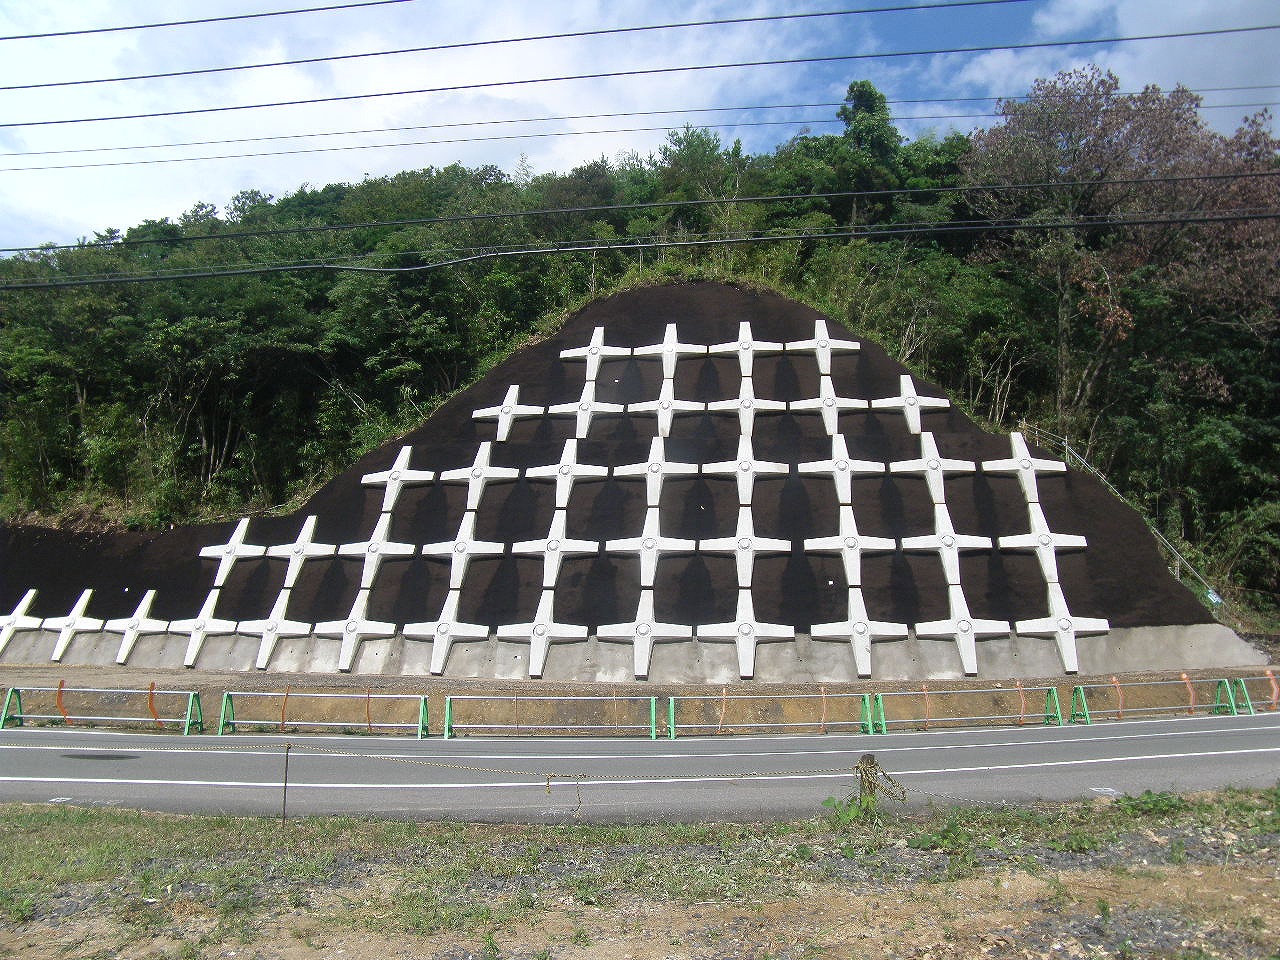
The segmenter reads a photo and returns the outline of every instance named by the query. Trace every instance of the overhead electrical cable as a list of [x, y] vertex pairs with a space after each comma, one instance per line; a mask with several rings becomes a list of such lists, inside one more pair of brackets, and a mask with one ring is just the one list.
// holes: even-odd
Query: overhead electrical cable
[[409, 2], [413, 0], [358, 0], [356, 2], [314, 7], [183, 20], [103, 27], [42, 33], [0, 36], [0, 41], [42, 39], [182, 26], [195, 25], [333, 11]]
[[1196, 211], [1193, 215], [1177, 212], [1136, 217], [1049, 221], [1028, 223], [1016, 221], [964, 221], [944, 223], [908, 224], [731, 237], [701, 237], [685, 239], [635, 242], [630, 240], [608, 241], [592, 240], [504, 250], [487, 249], [474, 255], [426, 264], [398, 267], [381, 267], [312, 261], [283, 265], [218, 268], [163, 274], [129, 274], [47, 281], [35, 281], [0, 284], [0, 293], [84, 286], [216, 278], [319, 270], [323, 271], [389, 274], [421, 272], [501, 257], [568, 254], [786, 241], [790, 240], [841, 239], [1009, 230], [1069, 230], [1107, 226], [1186, 226], [1198, 224], [1271, 220], [1280, 220], [1280, 208], [1245, 211]]
[[762, 16], [729, 18], [612, 28], [605, 28], [550, 34], [440, 44], [398, 49], [334, 55], [267, 62], [114, 77], [0, 86], [0, 92], [174, 78], [372, 58], [457, 50], [498, 45], [593, 37], [714, 26], [723, 26], [892, 12], [1030, 2], [1030, 0], [952, 0], [952, 2], [929, 3]]
[[[845, 105], [844, 101], [784, 104], [764, 104], [600, 113], [465, 121], [388, 127], [176, 142], [7, 152], [0, 152], [0, 157], [50, 156], [225, 145], [346, 136], [353, 136], [437, 129], [445, 129], [648, 116], [683, 115], [707, 113], [745, 112], [793, 109], [839, 108]], [[1024, 101], [1031, 95], [1013, 96], [887, 99], [886, 104], [933, 104]], [[994, 113], [973, 114], [897, 116], [890, 118], [898, 122], [926, 119], [988, 118], [1001, 115]], [[1264, 89], [1280, 89], [1280, 84], [1233, 87], [1187, 88], [1193, 94]], [[1276, 100], [1251, 103], [1201, 104], [1197, 109], [1228, 109], [1277, 106]], [[1128, 91], [1118, 96], [1135, 96], [1138, 92]]]
[[474, 83], [261, 103], [192, 108], [157, 112], [0, 123], [0, 129], [184, 116], [341, 102], [402, 96], [505, 88], [550, 83], [701, 72], [715, 70], [843, 62], [1013, 50], [1039, 49], [1190, 38], [1280, 30], [1280, 23], [1209, 30], [1100, 38], [867, 53], [649, 68]]
[[[653, 132], [671, 132], [681, 130], [682, 126], [663, 125], [586, 130], [567, 130], [504, 134], [367, 144], [352, 144], [237, 153], [41, 165], [35, 166], [0, 167], [0, 172], [29, 172], [75, 170], [204, 162], [222, 160], [234, 160], [414, 147], [531, 140]], [[698, 125], [698, 129], [734, 129], [776, 126], [810, 127], [816, 125], [834, 125], [844, 123], [839, 118], [815, 117], [784, 120], [760, 120]], [[927, 120], [986, 119], [1000, 117], [992, 113], [970, 113], [966, 114], [932, 114], [889, 118], [894, 122]], [[1269, 106], [1275, 103], [1225, 105], [1235, 108]]]
[[692, 199], [461, 214], [437, 217], [225, 232], [181, 237], [162, 237], [133, 240], [122, 239], [91, 243], [0, 248], [4, 253], [49, 252], [100, 247], [111, 249], [133, 246], [188, 243], [322, 233], [361, 229], [381, 229], [518, 219], [575, 214], [590, 214], [683, 207], [697, 207], [731, 203], [773, 203], [797, 201], [887, 197], [1053, 189], [1080, 187], [1135, 186], [1232, 180], [1247, 180], [1280, 177], [1280, 169], [1273, 170], [1196, 174], [1148, 178], [1114, 178], [1102, 180], [1043, 181], [1008, 184], [986, 184], [753, 196], [718, 199]]

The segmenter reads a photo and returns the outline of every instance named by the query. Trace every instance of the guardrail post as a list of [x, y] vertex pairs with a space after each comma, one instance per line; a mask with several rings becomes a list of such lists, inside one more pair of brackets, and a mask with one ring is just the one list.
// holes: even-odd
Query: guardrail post
[[231, 733], [236, 733], [235, 726], [234, 707], [230, 691], [224, 691], [221, 707], [218, 731], [219, 736], [223, 735], [229, 728]]
[[1059, 697], [1057, 687], [1049, 687], [1046, 692], [1044, 721], [1044, 725], [1055, 725], [1061, 727], [1063, 724]]
[[863, 733], [872, 735], [887, 733], [887, 726], [884, 713], [882, 694], [863, 693], [861, 697], [861, 713], [860, 726]]
[[[16, 726], [23, 726], [23, 710], [20, 690], [16, 688], [9, 688], [6, 694], [2, 710], [0, 710], [0, 729], [4, 729], [10, 719], [14, 720]], [[12, 711], [10, 706], [16, 706], [16, 712]]]
[[422, 739], [429, 735], [428, 722], [428, 704], [426, 696], [421, 696], [420, 701], [419, 718], [417, 734], [417, 739]]
[[657, 697], [650, 697], [650, 740], [657, 740]]
[[1072, 694], [1070, 724], [1081, 723], [1091, 726], [1092, 722], [1089, 710], [1085, 690], [1083, 686], [1074, 686]]
[[196, 727], [200, 733], [204, 733], [203, 713], [199, 693], [194, 691], [189, 694], [186, 715], [183, 730], [183, 736], [189, 735], [192, 727]]
[[1232, 682], [1235, 694], [1235, 701], [1240, 711], [1249, 715], [1255, 715], [1255, 710], [1252, 703], [1244, 678], [1237, 677]]
[[668, 699], [668, 735], [669, 739], [673, 740], [677, 739], [677, 725], [676, 721], [677, 705], [677, 697], [673, 695]]
[[445, 700], [443, 729], [442, 733], [443, 739], [450, 739], [453, 735], [453, 698], [450, 696], [446, 696]]
[[1213, 715], [1237, 715], [1238, 711], [1231, 685], [1226, 679], [1220, 679], [1216, 684], [1215, 701], [1212, 711]]

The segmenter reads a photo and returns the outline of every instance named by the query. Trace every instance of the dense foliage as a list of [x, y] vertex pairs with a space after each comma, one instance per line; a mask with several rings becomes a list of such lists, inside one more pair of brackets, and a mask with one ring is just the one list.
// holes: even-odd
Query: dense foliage
[[[280, 199], [246, 190], [220, 211], [201, 203], [183, 215], [0, 260], [0, 286], [127, 274], [183, 274], [180, 280], [96, 283], [0, 292], [0, 516], [43, 520], [80, 516], [144, 526], [244, 512], [296, 500], [366, 449], [421, 421], [436, 403], [542, 325], [599, 292], [672, 277], [707, 276], [764, 284], [819, 307], [947, 389], [975, 415], [1008, 429], [1024, 419], [1067, 438], [1248, 607], [1275, 614], [1280, 576], [1280, 364], [1276, 350], [1279, 228], [1275, 219], [1184, 222], [1222, 210], [1280, 210], [1278, 148], [1264, 112], [1227, 138], [1205, 127], [1187, 90], [1120, 95], [1115, 77], [1083, 69], [1037, 83], [1028, 98], [1002, 105], [1003, 124], [973, 134], [903, 140], [880, 93], [866, 80], [850, 85], [839, 135], [797, 136], [766, 155], [749, 155], [704, 128], [674, 131], [657, 154], [598, 160], [559, 175], [448, 166], [297, 191]], [[323, 268], [201, 277], [252, 265], [339, 263], [395, 268], [397, 272], [340, 272]], [[782, 235], [771, 242], [677, 244]]]

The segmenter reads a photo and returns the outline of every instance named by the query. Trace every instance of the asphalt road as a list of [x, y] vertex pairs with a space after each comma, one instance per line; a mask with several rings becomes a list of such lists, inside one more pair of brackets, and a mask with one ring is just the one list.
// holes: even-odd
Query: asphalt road
[[[281, 815], [332, 814], [495, 821], [752, 820], [814, 815], [825, 798], [853, 790], [852, 766], [867, 751], [909, 791], [910, 803], [1019, 802], [1165, 790], [1183, 791], [1233, 786], [1270, 787], [1280, 782], [1280, 713], [1253, 716], [1188, 718], [1073, 726], [896, 732], [883, 736], [842, 735], [693, 738], [654, 741], [630, 739], [412, 739], [355, 737], [177, 736], [44, 728], [0, 731], [0, 800], [242, 815]], [[288, 758], [288, 795], [282, 788]]]

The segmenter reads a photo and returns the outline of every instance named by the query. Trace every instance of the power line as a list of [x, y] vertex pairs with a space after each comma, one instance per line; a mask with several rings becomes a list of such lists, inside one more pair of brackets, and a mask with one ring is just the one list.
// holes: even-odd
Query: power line
[[264, 18], [377, 6], [407, 2], [412, 0], [363, 0], [359, 2], [268, 12], [264, 12], [195, 19], [117, 26], [21, 35], [0, 36], [0, 41], [58, 38], [84, 35], [213, 23]]
[[[786, 109], [836, 108], [844, 106], [843, 101], [790, 104], [763, 104], [602, 113], [467, 121], [334, 131], [117, 146], [85, 147], [0, 153], [0, 157], [21, 157], [48, 156], [224, 145], [427, 130], [600, 119], [709, 113], [767, 111]], [[888, 98], [885, 104], [934, 104], [1023, 101], [1031, 98], [1029, 93], [1013, 96], [958, 97], [948, 98]], [[1187, 88], [1192, 94], [1270, 89], [1280, 89], [1280, 84], [1225, 87]], [[993, 113], [911, 116], [904, 115], [891, 118], [898, 122], [925, 119], [987, 118], [1000, 115]], [[1198, 109], [1228, 109], [1275, 106], [1275, 101], [1250, 103], [1220, 104], [1201, 104]], [[1118, 96], [1135, 96], [1138, 92], [1128, 91]]]
[[1054, 41], [855, 54], [640, 69], [463, 84], [395, 91], [237, 105], [228, 105], [146, 113], [2, 123], [0, 129], [196, 115], [257, 109], [299, 106], [420, 94], [427, 94], [514, 87], [546, 83], [685, 73], [714, 70], [843, 62], [925, 56], [1078, 46], [1240, 34], [1280, 29], [1280, 24], [1272, 24], [1210, 30], [1077, 40]]
[[[264, 150], [238, 154], [214, 154], [202, 156], [174, 156], [135, 160], [105, 160], [98, 163], [66, 164], [49, 164], [42, 166], [0, 166], [0, 173], [33, 173], [54, 170], [89, 170], [122, 166], [150, 166], [158, 164], [183, 164], [214, 160], [247, 160], [270, 156], [296, 156], [306, 154], [334, 154], [358, 150], [391, 150], [398, 147], [423, 147], [452, 145], [456, 143], [487, 143], [520, 140], [548, 140], [552, 138], [606, 136], [604, 134], [671, 132], [683, 127], [619, 127], [594, 131], [545, 131], [537, 133], [504, 133], [486, 137], [450, 137], [439, 140], [414, 140], [389, 143], [351, 143], [347, 145], [327, 147], [298, 147], [293, 150]], [[743, 127], [807, 127], [811, 125], [845, 123], [839, 119], [822, 116], [789, 120], [738, 120], [734, 123], [698, 123], [698, 129], [739, 129]], [[993, 119], [1002, 114], [927, 114], [912, 116], [891, 116], [892, 122], [901, 123], [907, 120], [942, 120]], [[1253, 104], [1218, 104], [1220, 109], [1236, 109], [1251, 106], [1276, 106], [1275, 100]]]
[[951, 2], [928, 3], [765, 16], [729, 18], [616, 28], [606, 28], [560, 33], [432, 45], [388, 50], [305, 58], [259, 63], [104, 78], [0, 86], [0, 92], [185, 77], [280, 67], [308, 65], [371, 58], [456, 50], [509, 44], [583, 38], [710, 26], [734, 25], [929, 9], [986, 6], [998, 4], [1030, 2], [1027, 0], [951, 0]]
[[845, 239], [1006, 230], [1064, 230], [1113, 226], [1153, 226], [1280, 220], [1280, 208], [1247, 211], [1170, 212], [1138, 217], [1112, 218], [1108, 217], [1031, 223], [990, 220], [903, 224], [881, 227], [866, 227], [821, 231], [801, 231], [782, 234], [711, 237], [655, 241], [581, 241], [515, 249], [473, 248], [483, 250], [473, 255], [445, 261], [401, 267], [379, 267], [314, 261], [279, 265], [187, 270], [181, 273], [112, 275], [61, 280], [0, 284], [0, 293], [86, 286], [217, 278], [318, 270], [322, 271], [388, 274], [419, 272], [502, 257], [641, 250], [646, 249], [824, 239]]

